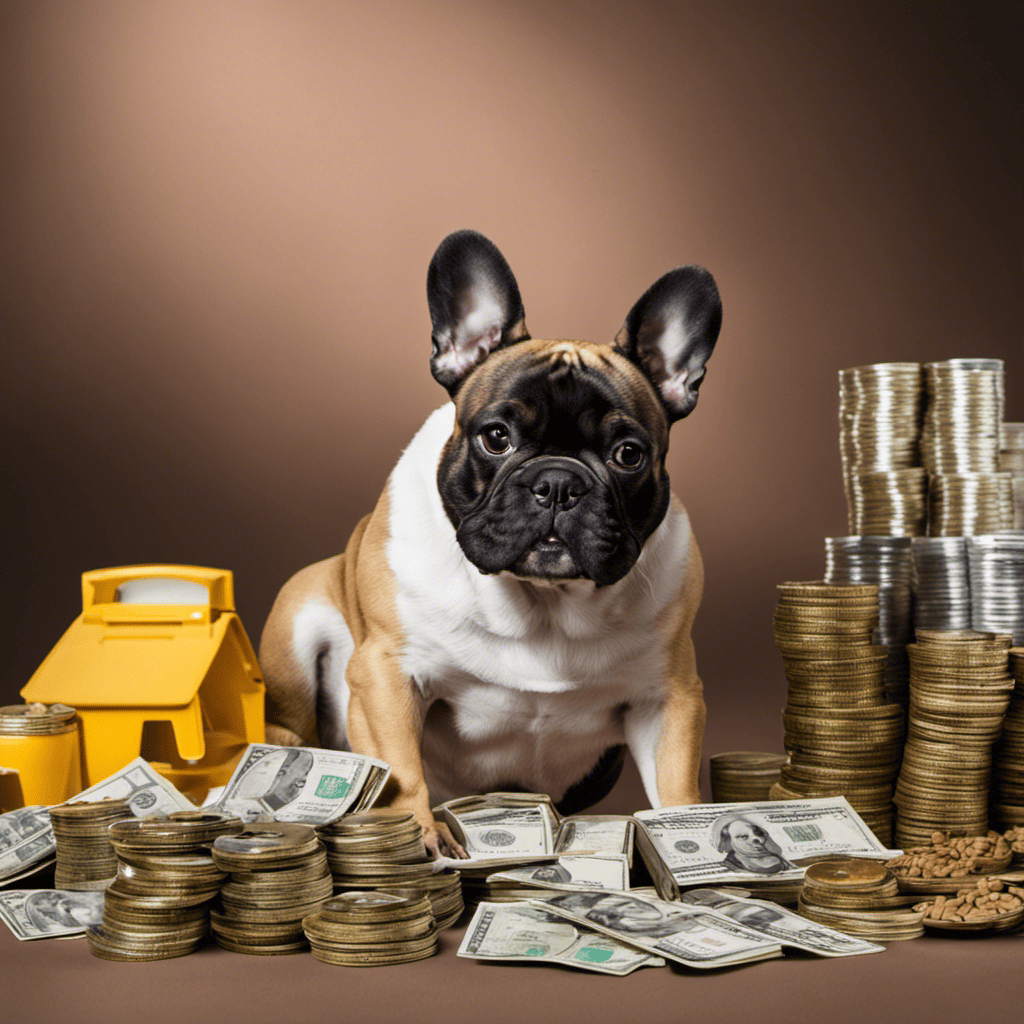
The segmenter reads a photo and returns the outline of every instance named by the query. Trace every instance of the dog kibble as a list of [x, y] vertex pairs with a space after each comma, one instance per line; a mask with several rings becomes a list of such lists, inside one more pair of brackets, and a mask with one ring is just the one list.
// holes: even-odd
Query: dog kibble
[[934, 920], [962, 922], [992, 919], [1024, 909], [1024, 889], [1008, 885], [998, 879], [982, 881], [975, 889], [962, 892], [954, 897], [937, 896], [928, 906], [925, 917]]
[[[932, 833], [932, 846], [910, 848], [905, 854], [887, 862], [886, 866], [896, 874], [912, 878], [957, 878], [984, 873], [989, 867], [986, 861], [1004, 859], [1010, 855], [1012, 848], [1009, 836], [990, 831], [986, 836], [951, 838], [944, 832]], [[1024, 846], [1024, 834], [1019, 838]]]

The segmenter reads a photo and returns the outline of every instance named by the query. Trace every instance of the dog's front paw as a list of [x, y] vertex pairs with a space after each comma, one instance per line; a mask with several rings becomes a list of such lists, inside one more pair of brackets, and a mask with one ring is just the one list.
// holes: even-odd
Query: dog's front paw
[[442, 856], [460, 859], [468, 859], [469, 855], [463, 847], [455, 840], [446, 824], [442, 822], [434, 820], [430, 827], [424, 826], [424, 842], [429, 856], [432, 860]]

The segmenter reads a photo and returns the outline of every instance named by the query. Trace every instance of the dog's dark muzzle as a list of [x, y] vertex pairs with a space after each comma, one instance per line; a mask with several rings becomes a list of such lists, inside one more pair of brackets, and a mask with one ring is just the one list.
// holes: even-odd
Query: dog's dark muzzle
[[571, 510], [593, 487], [595, 482], [592, 471], [578, 460], [560, 456], [542, 456], [532, 460], [520, 471], [516, 484], [528, 488], [539, 506], [556, 512]]

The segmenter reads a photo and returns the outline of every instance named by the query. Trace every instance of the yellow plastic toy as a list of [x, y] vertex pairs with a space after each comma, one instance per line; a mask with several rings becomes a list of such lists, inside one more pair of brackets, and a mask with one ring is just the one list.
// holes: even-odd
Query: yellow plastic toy
[[264, 741], [264, 688], [256, 656], [235, 609], [231, 571], [192, 566], [148, 565], [103, 569], [82, 574], [83, 610], [20, 693], [26, 701], [69, 704], [78, 710], [82, 751], [82, 787], [99, 782], [141, 755], [181, 791], [200, 801], [210, 787], [225, 784], [246, 744]]
[[81, 791], [81, 751], [75, 709], [59, 704], [47, 708], [42, 705], [26, 704], [0, 708], [0, 792], [0, 809], [9, 810], [28, 805], [51, 805], [63, 802]]

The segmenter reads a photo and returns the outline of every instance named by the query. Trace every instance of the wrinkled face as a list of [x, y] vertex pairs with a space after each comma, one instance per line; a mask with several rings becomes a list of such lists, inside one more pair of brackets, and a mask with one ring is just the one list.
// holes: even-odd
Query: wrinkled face
[[732, 849], [740, 855], [755, 856], [763, 856], [766, 852], [766, 836], [762, 829], [744, 820], [740, 819], [730, 824], [727, 828], [727, 834], [731, 841]]
[[465, 556], [484, 573], [508, 572], [518, 577], [548, 582], [582, 579], [606, 586], [620, 580], [636, 561], [646, 540], [664, 517], [671, 496], [664, 464], [670, 424], [652, 386], [634, 364], [607, 346], [584, 342], [530, 340], [495, 353], [470, 375], [456, 395], [456, 428], [443, 450], [438, 471], [439, 493]]

